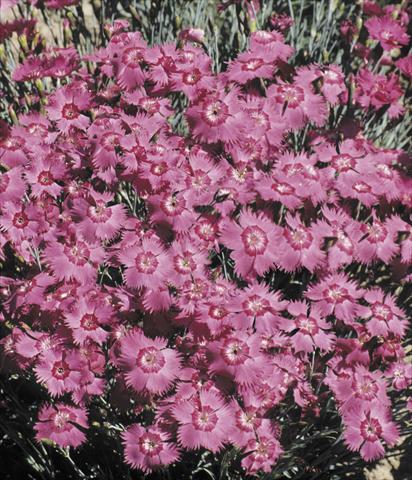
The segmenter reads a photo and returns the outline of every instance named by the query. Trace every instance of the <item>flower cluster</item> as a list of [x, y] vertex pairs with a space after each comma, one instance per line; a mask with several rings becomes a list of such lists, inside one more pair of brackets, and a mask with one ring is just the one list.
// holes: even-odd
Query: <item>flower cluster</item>
[[[117, 410], [129, 413], [130, 423], [120, 426], [126, 464], [146, 472], [172, 464], [188, 452], [202, 448], [217, 454], [230, 444], [243, 452], [241, 465], [249, 475], [270, 471], [283, 453], [284, 405], [290, 402], [308, 419], [318, 416], [325, 395], [332, 395], [343, 422], [345, 443], [368, 461], [378, 458], [399, 439], [399, 429], [391, 417], [391, 392], [404, 390], [412, 384], [412, 370], [402, 345], [409, 323], [395, 295], [375, 280], [380, 271], [406, 284], [412, 260], [411, 181], [406, 172], [404, 152], [377, 147], [351, 119], [349, 107], [364, 112], [386, 108], [391, 119], [403, 114], [403, 81], [398, 75], [411, 76], [410, 56], [392, 63], [388, 73], [376, 73], [365, 64], [353, 79], [353, 96], [348, 90], [349, 82], [339, 65], [288, 65], [293, 52], [281, 33], [293, 24], [288, 17], [272, 18], [273, 31], [252, 31], [248, 49], [229, 62], [225, 71], [214, 74], [211, 60], [199, 43], [203, 33], [188, 28], [177, 43], [149, 46], [139, 33], [128, 31], [125, 21], [114, 24], [108, 44], [85, 58], [94, 69], [85, 70], [74, 47], [32, 52], [13, 74], [16, 82], [52, 77], [62, 83], [50, 95], [44, 94], [0, 139], [0, 261], [18, 273], [1, 276], [1, 321], [9, 333], [1, 340], [3, 368], [29, 374], [46, 390], [49, 400], [39, 407], [35, 433], [37, 441], [48, 439], [63, 447], [77, 447], [86, 441], [93, 404], [104, 398]], [[366, 29], [386, 53], [409, 42], [404, 21], [384, 11], [366, 21]], [[348, 115], [338, 126], [330, 119], [347, 110]], [[179, 112], [175, 102], [184, 98], [187, 106]], [[296, 137], [303, 138], [303, 148], [293, 148]], [[179, 118], [186, 135], [174, 128]], [[76, 2], [45, 2], [52, 6]]]

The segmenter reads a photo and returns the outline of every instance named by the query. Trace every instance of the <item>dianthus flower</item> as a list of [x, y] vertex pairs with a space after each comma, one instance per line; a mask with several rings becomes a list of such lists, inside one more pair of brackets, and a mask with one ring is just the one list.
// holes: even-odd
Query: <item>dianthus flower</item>
[[198, 395], [194, 396], [190, 399], [179, 402], [172, 408], [172, 414], [179, 424], [178, 431], [178, 435], [179, 443], [184, 447], [190, 449], [198, 449], [202, 447], [214, 452], [218, 452], [223, 447], [234, 424], [234, 420], [232, 412], [229, 406], [220, 395], [212, 391], [201, 390]]
[[350, 411], [344, 418], [345, 424], [344, 439], [349, 449], [353, 451], [359, 451], [363, 459], [367, 461], [371, 461], [383, 457], [384, 453], [384, 447], [382, 441], [385, 441], [389, 446], [393, 446], [399, 440], [399, 433], [397, 427], [390, 419], [387, 407], [377, 402], [367, 403], [365, 402], [355, 409]]
[[85, 410], [81, 408], [77, 408], [63, 403], [59, 403], [52, 405], [44, 405], [40, 411], [38, 416], [38, 420], [34, 427], [36, 431], [36, 441], [51, 440], [61, 447], [77, 447], [86, 441], [86, 436], [83, 430], [88, 428], [87, 417]]
[[145, 428], [138, 424], [133, 424], [121, 435], [125, 451], [125, 461], [134, 468], [137, 468], [148, 474], [154, 470], [164, 467], [178, 460], [179, 458], [179, 453], [175, 444], [171, 442], [170, 435], [162, 430], [156, 424]]
[[73, 219], [78, 222], [76, 227], [86, 241], [93, 241], [97, 238], [101, 240], [110, 240], [118, 233], [124, 224], [126, 217], [125, 208], [121, 205], [108, 206], [107, 203], [113, 201], [113, 195], [108, 192], [100, 193], [93, 190], [89, 190], [87, 198], [83, 198], [75, 199], [73, 203]]
[[248, 454], [247, 456], [243, 458], [241, 463], [248, 473], [253, 475], [261, 471], [269, 473], [280, 456], [283, 452], [279, 442], [269, 427], [263, 426], [257, 428], [256, 433], [256, 438], [250, 440], [247, 444], [245, 449]]
[[245, 211], [240, 216], [238, 224], [233, 221], [227, 220], [222, 227], [221, 240], [223, 244], [233, 251], [231, 254], [236, 263], [235, 268], [237, 273], [246, 278], [254, 274], [261, 275], [277, 262], [281, 254], [279, 248], [281, 229], [264, 216]]
[[327, 352], [331, 350], [335, 339], [335, 335], [329, 332], [331, 326], [324, 319], [320, 313], [319, 307], [315, 304], [309, 309], [309, 305], [303, 301], [298, 301], [289, 303], [287, 310], [294, 318], [290, 320], [285, 318], [280, 321], [280, 329], [287, 332], [295, 332], [290, 339], [295, 352], [311, 353], [314, 349], [319, 348], [322, 352]]
[[383, 49], [389, 51], [402, 45], [408, 44], [409, 36], [406, 32], [406, 29], [396, 20], [389, 16], [384, 16], [382, 17], [374, 17], [370, 18], [365, 22], [365, 26], [367, 29], [371, 38], [379, 41]]
[[307, 298], [317, 303], [321, 314], [325, 316], [334, 314], [340, 320], [350, 325], [353, 324], [356, 318], [363, 310], [356, 300], [364, 296], [364, 291], [358, 287], [356, 283], [348, 280], [343, 272], [338, 274], [330, 275], [323, 280], [316, 284], [311, 286], [305, 294]]
[[52, 396], [59, 396], [66, 392], [74, 391], [79, 387], [82, 374], [83, 365], [78, 353], [75, 349], [67, 351], [62, 348], [45, 350], [40, 357], [39, 362], [35, 369], [36, 375], [40, 382], [44, 383]]
[[367, 320], [366, 327], [369, 333], [374, 336], [388, 337], [389, 332], [401, 337], [404, 335], [408, 324], [403, 311], [396, 305], [395, 298], [389, 294], [385, 294], [381, 289], [373, 289], [365, 292], [364, 299], [370, 304], [364, 316]]
[[355, 80], [356, 84], [355, 99], [362, 107], [366, 108], [373, 107], [377, 109], [388, 105], [388, 114], [391, 118], [398, 117], [404, 110], [399, 101], [403, 93], [399, 83], [399, 79], [396, 74], [384, 75], [374, 74], [366, 68], [362, 68], [357, 75]]
[[64, 133], [68, 133], [70, 127], [75, 127], [81, 130], [86, 130], [90, 122], [89, 118], [80, 112], [87, 110], [90, 106], [90, 94], [83, 85], [72, 84], [66, 87], [58, 89], [53, 95], [49, 104], [46, 108], [50, 120], [57, 122], [58, 129]]
[[79, 344], [84, 344], [87, 340], [91, 340], [100, 345], [103, 343], [108, 335], [108, 331], [103, 328], [102, 327], [110, 321], [112, 314], [112, 310], [109, 306], [101, 305], [92, 301], [81, 299], [74, 309], [64, 314], [67, 325], [69, 326], [73, 333], [74, 341]]
[[170, 388], [174, 380], [178, 377], [180, 368], [180, 361], [176, 351], [167, 347], [167, 341], [160, 338], [152, 339], [148, 338], [141, 332], [136, 330], [128, 334], [121, 340], [120, 347], [120, 364], [122, 369], [125, 373], [126, 384], [130, 386], [138, 392], [147, 391], [151, 393], [158, 394], [163, 393]]
[[211, 373], [231, 377], [237, 384], [244, 385], [248, 385], [252, 384], [261, 376], [264, 369], [265, 362], [265, 358], [260, 352], [260, 338], [256, 335], [248, 335], [242, 332], [238, 332], [219, 339], [219, 340], [210, 344], [208, 348], [211, 358], [209, 369]]
[[240, 93], [238, 89], [234, 87], [227, 94], [220, 90], [215, 93], [209, 94], [188, 108], [186, 112], [187, 119], [194, 135], [202, 141], [208, 143], [215, 143], [221, 141], [229, 144], [239, 141], [247, 126], [245, 123], [245, 117], [238, 98]]
[[171, 271], [171, 267], [169, 254], [164, 249], [159, 241], [154, 238], [152, 239], [143, 239], [140, 245], [136, 245], [128, 248], [118, 254], [118, 257], [121, 263], [127, 267], [124, 273], [125, 280], [127, 285], [132, 288], [139, 288], [146, 287], [152, 289], [156, 289], [160, 287], [169, 280], [169, 276]]

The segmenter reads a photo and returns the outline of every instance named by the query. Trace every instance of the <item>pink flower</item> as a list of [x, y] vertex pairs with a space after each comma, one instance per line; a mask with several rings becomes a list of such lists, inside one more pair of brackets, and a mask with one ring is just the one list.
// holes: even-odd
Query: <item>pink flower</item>
[[178, 377], [180, 368], [180, 361], [177, 352], [167, 347], [167, 341], [160, 338], [152, 339], [145, 336], [142, 332], [136, 330], [126, 335], [121, 341], [120, 346], [120, 364], [125, 374], [126, 384], [138, 392], [145, 391], [155, 394], [163, 393], [170, 388], [174, 380]]
[[268, 79], [272, 77], [274, 72], [274, 61], [276, 58], [274, 55], [265, 59], [261, 58], [258, 52], [249, 52], [240, 53], [236, 59], [229, 63], [228, 70], [228, 79], [236, 82], [240, 84], [244, 84], [249, 81], [255, 78], [266, 78]]
[[363, 312], [362, 308], [357, 302], [358, 299], [364, 296], [364, 291], [357, 286], [355, 282], [349, 281], [343, 273], [339, 273], [334, 275], [330, 275], [323, 280], [309, 288], [305, 295], [310, 300], [317, 302], [321, 314], [325, 316], [333, 314], [340, 320], [350, 325], [353, 324], [357, 316]]
[[54, 95], [53, 95], [49, 104], [46, 108], [50, 120], [56, 121], [59, 129], [62, 133], [68, 133], [69, 127], [75, 127], [81, 130], [85, 130], [88, 126], [90, 122], [89, 118], [80, 112], [86, 110], [90, 107], [90, 95], [83, 85], [76, 84], [72, 84], [67, 87], [58, 89]]
[[316, 125], [321, 126], [325, 123], [327, 114], [327, 108], [326, 103], [323, 97], [314, 93], [311, 83], [306, 81], [301, 70], [295, 77], [293, 83], [280, 82], [276, 84], [272, 84], [267, 90], [267, 95], [271, 100], [271, 104], [275, 111], [282, 116], [283, 123], [285, 123], [288, 129], [297, 130], [302, 127], [307, 121], [312, 122]]
[[322, 352], [327, 352], [331, 350], [336, 335], [326, 332], [332, 328], [324, 319], [320, 313], [319, 307], [314, 303], [309, 310], [309, 306], [306, 302], [300, 301], [290, 302], [287, 308], [288, 312], [295, 317], [291, 320], [283, 318], [280, 324], [280, 329], [289, 332], [295, 331], [291, 338], [292, 345], [295, 352], [311, 353], [315, 348], [319, 348]]
[[84, 344], [87, 340], [91, 340], [100, 345], [106, 340], [109, 332], [101, 327], [108, 324], [113, 314], [112, 310], [110, 307], [92, 302], [82, 298], [76, 306], [75, 309], [64, 314], [67, 325], [72, 329], [74, 341], [79, 344]]
[[241, 332], [237, 332], [211, 343], [208, 348], [211, 357], [209, 369], [212, 374], [217, 374], [231, 377], [237, 385], [250, 385], [256, 382], [262, 374], [264, 370], [265, 360], [264, 356], [260, 353], [260, 339], [258, 336], [248, 335]]
[[124, 273], [125, 280], [128, 286], [135, 289], [145, 287], [152, 289], [157, 289], [167, 282], [171, 271], [171, 267], [169, 255], [163, 248], [159, 241], [154, 238], [152, 239], [143, 239], [141, 245], [137, 245], [128, 248], [118, 254], [118, 257], [121, 263], [127, 267]]
[[87, 199], [81, 198], [74, 200], [73, 211], [73, 219], [78, 221], [77, 228], [86, 241], [94, 242], [97, 238], [101, 240], [108, 240], [113, 238], [120, 230], [124, 224], [126, 219], [125, 209], [123, 205], [119, 205], [107, 206], [107, 203], [113, 201], [113, 194], [106, 192], [100, 193], [93, 190], [89, 190]]
[[370, 305], [363, 317], [367, 319], [366, 327], [371, 335], [378, 336], [388, 337], [389, 333], [393, 333], [403, 338], [408, 325], [404, 312], [396, 305], [395, 298], [389, 294], [385, 294], [381, 289], [372, 289], [365, 293], [364, 298]]
[[207, 95], [198, 102], [188, 108], [186, 112], [187, 119], [194, 135], [201, 141], [209, 143], [215, 143], [219, 141], [230, 144], [239, 141], [246, 127], [244, 114], [238, 98], [240, 91], [236, 88], [232, 88], [226, 95], [220, 90], [215, 93]]
[[356, 84], [355, 99], [362, 107], [366, 108], [373, 107], [378, 109], [384, 106], [389, 106], [388, 114], [391, 118], [399, 116], [404, 110], [399, 101], [403, 93], [399, 83], [399, 79], [396, 74], [382, 75], [376, 75], [364, 68], [358, 72], [355, 80]]
[[359, 232], [356, 250], [356, 255], [362, 263], [369, 263], [377, 257], [387, 264], [391, 259], [399, 250], [399, 246], [396, 242], [398, 236], [398, 232], [402, 229], [402, 224], [398, 222], [396, 217], [388, 217], [383, 223], [374, 216], [373, 223], [361, 223], [359, 226]]
[[236, 272], [246, 278], [254, 274], [261, 275], [277, 262], [281, 253], [279, 250], [279, 242], [281, 229], [263, 215], [258, 215], [246, 211], [241, 213], [238, 224], [232, 221], [227, 220], [222, 227], [221, 240], [229, 249], [234, 251], [230, 254], [236, 263], [235, 268]]
[[359, 451], [363, 459], [367, 461], [375, 460], [384, 456], [384, 447], [382, 441], [385, 441], [389, 446], [393, 446], [399, 439], [399, 433], [396, 425], [390, 420], [388, 411], [386, 407], [376, 402], [372, 402], [371, 404], [363, 403], [357, 409], [350, 412], [344, 417], [345, 427], [344, 438], [349, 449], [353, 451]]
[[236, 295], [229, 300], [228, 308], [236, 313], [232, 320], [237, 327], [245, 330], [252, 327], [258, 332], [272, 333], [277, 330], [280, 318], [280, 312], [285, 309], [287, 305], [287, 301], [280, 300], [280, 292], [272, 292], [265, 286], [254, 281], [244, 291], [238, 291]]
[[234, 424], [233, 414], [228, 404], [226, 404], [221, 396], [213, 391], [201, 390], [198, 394], [187, 400], [183, 400], [172, 407], [172, 416], [179, 422], [178, 435], [179, 443], [184, 447], [190, 449], [198, 449], [202, 447], [214, 452], [218, 452], [223, 447]]
[[190, 41], [199, 43], [203, 43], [205, 34], [204, 30], [197, 28], [188, 28], [181, 30], [179, 33], [179, 39], [183, 40], [184, 41]]
[[2, 212], [0, 212], [0, 229], [6, 232], [7, 235], [12, 242], [18, 243], [35, 238], [38, 234], [40, 223], [40, 217], [38, 209], [32, 204], [25, 205], [18, 202], [5, 202], [2, 206]]
[[272, 471], [273, 466], [283, 452], [279, 442], [275, 437], [273, 433], [269, 427], [262, 426], [257, 428], [256, 433], [256, 438], [251, 439], [247, 444], [245, 450], [249, 454], [244, 458], [243, 458], [241, 463], [248, 473], [253, 475], [261, 471], [268, 473]]
[[371, 38], [379, 41], [383, 49], [389, 51], [402, 45], [407, 45], [409, 40], [409, 36], [406, 32], [406, 29], [398, 22], [390, 16], [386, 16], [382, 17], [374, 17], [370, 18], [365, 22], [365, 26], [367, 29]]
[[395, 63], [398, 69], [406, 76], [410, 78], [412, 78], [412, 55], [408, 55], [408, 56], [402, 58], [396, 61]]
[[392, 379], [392, 385], [395, 390], [401, 391], [409, 387], [412, 383], [412, 364], [404, 362], [398, 362], [391, 365], [390, 368], [384, 373], [387, 377]]
[[50, 241], [44, 252], [45, 261], [50, 265], [54, 275], [57, 279], [64, 279], [69, 280], [78, 279], [84, 283], [88, 283], [90, 281], [94, 281], [97, 275], [97, 267], [104, 258], [104, 252], [102, 248], [95, 244], [89, 244], [77, 239], [69, 237], [64, 244], [56, 241]]
[[161, 430], [159, 426], [155, 425], [145, 428], [138, 424], [133, 424], [121, 435], [125, 450], [125, 461], [134, 468], [138, 468], [144, 472], [149, 473], [157, 469], [171, 464], [179, 459], [179, 453], [176, 445], [171, 442], [170, 435]]
[[61, 347], [57, 349], [44, 351], [40, 358], [39, 362], [35, 369], [36, 375], [40, 383], [44, 383], [52, 396], [59, 396], [66, 392], [74, 391], [80, 386], [80, 382], [82, 375], [81, 371], [83, 367], [78, 353], [75, 349], [67, 351]]
[[36, 157], [36, 162], [32, 162], [31, 167], [25, 170], [25, 177], [31, 188], [31, 195], [34, 197], [39, 197], [44, 193], [56, 198], [62, 192], [62, 187], [56, 182], [63, 181], [66, 174], [66, 166], [61, 162], [59, 158], [53, 158], [52, 154], [45, 156], [43, 151], [39, 148], [39, 153]]
[[145, 78], [145, 74], [142, 69], [142, 65], [145, 59], [145, 55], [147, 50], [147, 45], [139, 32], [131, 32], [127, 34], [127, 41], [117, 52], [117, 57], [114, 62], [117, 72], [117, 77], [120, 87], [128, 91], [130, 91], [144, 84]]
[[283, 254], [279, 259], [279, 265], [287, 271], [292, 271], [296, 270], [302, 266], [312, 272], [324, 262], [324, 254], [321, 248], [324, 239], [319, 235], [316, 229], [308, 228], [300, 221], [298, 217], [293, 217], [287, 213], [286, 220], [288, 227], [284, 227], [283, 234], [285, 244], [283, 247]]
[[36, 440], [40, 442], [44, 440], [51, 440], [61, 447], [77, 447], [86, 441], [86, 437], [84, 430], [88, 428], [87, 417], [85, 410], [81, 408], [77, 408], [61, 403], [57, 403], [53, 405], [44, 405], [40, 411], [38, 416], [38, 420], [34, 427], [36, 431]]
[[340, 405], [340, 409], [344, 414], [348, 413], [357, 408], [361, 405], [369, 403], [375, 400], [381, 405], [390, 406], [390, 401], [387, 395], [385, 379], [380, 371], [371, 372], [362, 365], [355, 365], [355, 368], [338, 372], [329, 383]]

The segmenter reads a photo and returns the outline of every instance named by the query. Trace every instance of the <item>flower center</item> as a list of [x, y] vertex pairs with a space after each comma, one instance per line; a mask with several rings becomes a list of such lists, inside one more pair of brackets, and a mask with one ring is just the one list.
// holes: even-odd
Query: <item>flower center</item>
[[101, 139], [101, 143], [104, 149], [111, 151], [113, 150], [120, 145], [120, 137], [119, 135], [115, 133], [111, 133], [111, 134], [106, 135]]
[[80, 324], [83, 329], [88, 331], [92, 331], [97, 329], [99, 325], [98, 319], [97, 318], [95, 314], [85, 314], [81, 319]]
[[189, 85], [194, 85], [199, 81], [201, 77], [201, 73], [199, 69], [198, 68], [194, 68], [191, 72], [185, 72], [182, 77], [183, 82]]
[[185, 204], [184, 200], [182, 198], [178, 199], [175, 195], [169, 195], [171, 196], [167, 196], [164, 200], [162, 200], [160, 205], [162, 209], [166, 214], [171, 216], [175, 216], [179, 215], [183, 211]]
[[224, 318], [228, 313], [226, 309], [224, 307], [220, 306], [215, 306], [211, 305], [209, 309], [209, 316], [213, 318], [213, 319], [220, 320]]
[[137, 357], [136, 364], [146, 373], [157, 373], [165, 364], [165, 359], [163, 353], [155, 347], [148, 347], [140, 350]]
[[70, 262], [76, 265], [81, 266], [85, 265], [90, 257], [90, 252], [86, 245], [82, 242], [78, 242], [70, 247], [65, 244], [64, 251]]
[[27, 215], [23, 212], [19, 212], [14, 215], [12, 223], [16, 228], [21, 229], [25, 228], [28, 224], [29, 223]]
[[297, 227], [296, 229], [292, 231], [287, 228], [284, 232], [285, 237], [287, 238], [294, 249], [296, 250], [310, 247], [313, 239], [312, 235], [305, 229], [301, 227]]
[[315, 319], [301, 315], [299, 316], [298, 316], [296, 320], [296, 325], [298, 329], [299, 327], [300, 332], [309, 335], [315, 335], [318, 333], [319, 329]]
[[249, 348], [245, 342], [235, 339], [230, 340], [226, 341], [222, 349], [222, 356], [225, 362], [230, 365], [239, 365], [244, 363], [249, 357]]
[[192, 419], [194, 427], [198, 430], [209, 432], [213, 430], [218, 420], [218, 418], [216, 414], [210, 406], [204, 406], [196, 410], [192, 414]]
[[247, 71], [255, 71], [262, 66], [264, 62], [260, 59], [252, 59], [242, 65], [242, 70]]
[[95, 206], [91, 206], [88, 208], [88, 212], [91, 219], [96, 223], [101, 223], [105, 222], [111, 217], [112, 213], [110, 208], [106, 207], [106, 206], [105, 202], [101, 201], [97, 201]]
[[50, 171], [42, 171], [38, 176], [38, 181], [41, 185], [46, 186], [52, 185], [54, 180], [52, 175]]
[[355, 380], [353, 384], [353, 389], [355, 393], [355, 396], [360, 398], [364, 400], [373, 400], [376, 396], [377, 390], [378, 392], [378, 387], [373, 379], [369, 376], [365, 376], [360, 380]]
[[58, 361], [54, 363], [52, 370], [52, 375], [59, 380], [63, 380], [64, 379], [69, 375], [70, 371], [69, 365], [63, 360], [62, 361]]
[[184, 252], [182, 256], [178, 255], [174, 257], [174, 264], [176, 269], [179, 273], [186, 274], [191, 272], [195, 270], [196, 266], [196, 264], [191, 253], [189, 252]]
[[294, 108], [298, 107], [304, 99], [304, 95], [303, 91], [300, 87], [296, 86], [281, 86], [280, 89], [282, 101], [286, 103], [289, 107]]
[[131, 68], [135, 68], [139, 66], [139, 63], [143, 60], [142, 49], [135, 47], [130, 48], [126, 49], [123, 55], [123, 63], [127, 65], [127, 66]]
[[217, 227], [208, 221], [207, 220], [203, 220], [195, 226], [195, 231], [200, 238], [207, 241], [213, 239], [216, 234], [217, 230]]
[[372, 442], [376, 441], [381, 437], [382, 433], [382, 427], [378, 419], [370, 418], [365, 420], [361, 422], [360, 429], [361, 434], [365, 440]]
[[58, 430], [70, 429], [70, 424], [68, 423], [71, 419], [71, 417], [70, 412], [66, 411], [59, 411], [54, 414], [53, 419], [53, 423], [54, 427]]
[[392, 319], [393, 317], [391, 309], [386, 305], [378, 302], [376, 302], [376, 303], [372, 305], [371, 309], [374, 316], [381, 320], [383, 320], [387, 321]]
[[241, 411], [237, 412], [236, 417], [236, 422], [239, 428], [245, 431], [253, 431], [259, 419], [258, 419], [255, 411], [251, 410], [249, 411]]
[[262, 315], [268, 311], [269, 311], [270, 306], [268, 301], [256, 295], [253, 295], [247, 300], [243, 304], [243, 308], [245, 312], [249, 315], [254, 316], [258, 316]]
[[349, 155], [345, 154], [340, 154], [342, 155], [336, 155], [332, 157], [331, 163], [333, 167], [336, 170], [340, 172], [344, 172], [353, 169], [355, 165], [355, 159]]
[[362, 181], [359, 181], [354, 184], [352, 188], [357, 192], [360, 193], [369, 193], [371, 190], [371, 186], [366, 183]]
[[154, 254], [150, 252], [138, 254], [135, 260], [135, 264], [137, 269], [142, 273], [147, 274], [151, 274], [155, 272], [159, 264], [159, 263]]
[[373, 243], [376, 243], [384, 241], [387, 237], [388, 233], [385, 227], [379, 222], [375, 222], [372, 224], [364, 224], [362, 225], [362, 229], [368, 236], [369, 241]]
[[139, 446], [141, 451], [144, 455], [153, 456], [158, 455], [163, 449], [162, 441], [160, 435], [153, 433], [145, 433], [139, 440]]
[[277, 183], [273, 183], [271, 187], [273, 191], [277, 191], [280, 195], [292, 195], [296, 192], [295, 191], [294, 187], [284, 182], [279, 182]]
[[219, 100], [206, 103], [205, 107], [202, 113], [203, 119], [211, 126], [216, 126], [224, 123], [229, 115], [228, 110], [229, 112], [228, 106], [223, 102]]
[[324, 295], [327, 301], [331, 303], [341, 303], [345, 300], [349, 298], [349, 293], [346, 288], [341, 287], [337, 284], [333, 284], [325, 290]]
[[241, 235], [242, 240], [245, 248], [246, 253], [251, 256], [254, 256], [259, 254], [263, 254], [268, 244], [268, 239], [266, 234], [260, 227], [256, 226], [250, 226], [245, 228]]
[[62, 117], [68, 120], [73, 120], [79, 117], [79, 111], [77, 107], [74, 103], [69, 103], [65, 104], [62, 110]]

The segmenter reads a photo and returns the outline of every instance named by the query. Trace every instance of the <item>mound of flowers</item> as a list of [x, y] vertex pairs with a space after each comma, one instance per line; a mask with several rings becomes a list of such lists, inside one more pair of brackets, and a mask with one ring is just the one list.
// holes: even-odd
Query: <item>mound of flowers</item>
[[[378, 459], [399, 440], [399, 427], [392, 417], [392, 398], [410, 389], [412, 373], [403, 344], [409, 323], [396, 295], [377, 280], [383, 272], [402, 286], [411, 281], [412, 247], [410, 158], [401, 150], [382, 148], [370, 141], [354, 117], [354, 110], [383, 114], [395, 120], [404, 114], [404, 85], [411, 76], [411, 56], [394, 59], [389, 55], [409, 42], [406, 12], [394, 17], [389, 8], [370, 16], [365, 27], [389, 64], [387, 74], [373, 72], [366, 61], [354, 76], [334, 64], [297, 66], [290, 62], [293, 52], [277, 23], [272, 31], [252, 31], [248, 49], [229, 62], [222, 73], [214, 73], [211, 59], [202, 46], [202, 32], [187, 29], [178, 42], [149, 46], [139, 32], [130, 32], [126, 21], [115, 21], [107, 45], [82, 58], [73, 47], [32, 52], [13, 71], [13, 82], [37, 82], [38, 92], [12, 126], [2, 122], [0, 149], [0, 260], [4, 269], [1, 277], [2, 371], [19, 374], [42, 387], [33, 433], [37, 442], [51, 441], [61, 447], [82, 448], [98, 421], [96, 404], [108, 414], [105, 429], [114, 429], [123, 446], [125, 464], [147, 473], [182, 461], [196, 449], [218, 454], [234, 447], [247, 474], [270, 473], [288, 447], [282, 439], [291, 422], [290, 408], [307, 422], [317, 422], [326, 402], [333, 402], [342, 422], [343, 442], [367, 461]], [[52, 79], [57, 87], [49, 94], [40, 88], [42, 79]], [[355, 25], [347, 26], [342, 33], [354, 36]]]

